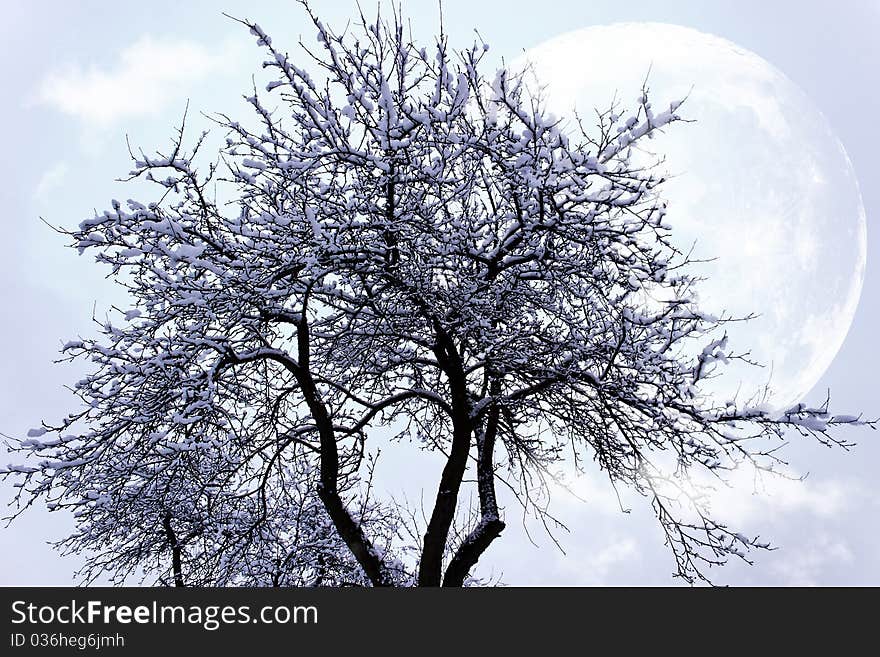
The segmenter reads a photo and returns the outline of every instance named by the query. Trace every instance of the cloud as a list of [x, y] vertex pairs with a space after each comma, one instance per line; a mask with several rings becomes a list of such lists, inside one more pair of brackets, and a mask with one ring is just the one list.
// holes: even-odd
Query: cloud
[[61, 161], [53, 165], [45, 171], [37, 183], [34, 189], [34, 199], [42, 203], [50, 193], [62, 185], [69, 172], [69, 167], [65, 162]]
[[[760, 472], [744, 463], [724, 476], [724, 482], [698, 468], [693, 468], [685, 479], [672, 474], [672, 468], [664, 469], [652, 478], [655, 488], [671, 497], [680, 499], [682, 515], [687, 516], [693, 504], [705, 509], [718, 521], [737, 527], [797, 513], [823, 518], [827, 518], [843, 512], [853, 501], [865, 499], [867, 492], [858, 482], [837, 478], [800, 478], [799, 474], [790, 468], [779, 468], [776, 473]], [[602, 515], [614, 516], [649, 503], [647, 499], [636, 494], [625, 484], [616, 490], [602, 473], [580, 473], [564, 472], [551, 486], [552, 511], [564, 520], [587, 509]]]
[[565, 513], [573, 513], [580, 512], [585, 507], [603, 514], [617, 515], [622, 513], [631, 506], [629, 490], [624, 487], [620, 497], [611, 482], [603, 473], [591, 474], [584, 473], [577, 476], [569, 476], [551, 483], [550, 497], [554, 509], [560, 509]]
[[560, 555], [556, 558], [561, 581], [578, 586], [598, 586], [605, 585], [620, 577], [613, 577], [617, 569], [623, 565], [632, 568], [641, 555], [638, 545], [634, 539], [614, 537], [595, 551], [583, 550], [578, 552], [577, 558]]
[[826, 535], [822, 535], [812, 539], [793, 549], [787, 550], [786, 558], [775, 564], [772, 568], [791, 586], [817, 586], [822, 582], [821, 577], [828, 568], [836, 565], [852, 563], [854, 556], [847, 544], [840, 540]]
[[587, 558], [585, 566], [590, 573], [597, 579], [604, 579], [611, 570], [619, 564], [631, 562], [639, 553], [638, 548], [634, 540], [629, 538], [609, 543], [597, 553]]
[[755, 473], [745, 466], [740, 466], [728, 479], [729, 486], [719, 486], [709, 496], [709, 505], [721, 521], [740, 526], [760, 520], [765, 521], [780, 514], [803, 513], [820, 517], [830, 517], [840, 512], [856, 497], [863, 492], [855, 483], [837, 479], [817, 480], [810, 478], [802, 480], [767, 474], [755, 480]]
[[87, 123], [102, 125], [124, 118], [158, 114], [173, 100], [186, 93], [194, 82], [228, 70], [235, 59], [233, 55], [234, 48], [221, 46], [218, 52], [213, 52], [201, 44], [187, 41], [157, 40], [149, 36], [144, 36], [121, 51], [113, 68], [105, 70], [94, 67], [86, 68], [76, 65], [51, 73], [42, 80], [37, 93], [38, 101]]

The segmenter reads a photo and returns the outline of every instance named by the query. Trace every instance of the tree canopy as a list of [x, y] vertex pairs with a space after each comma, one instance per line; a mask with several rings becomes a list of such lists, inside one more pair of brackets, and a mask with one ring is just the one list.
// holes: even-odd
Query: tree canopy
[[[205, 134], [188, 147], [183, 125], [165, 153], [135, 153], [131, 178], [148, 180], [158, 188], [153, 200], [117, 202], [66, 233], [75, 249], [93, 255], [131, 295], [132, 307], [101, 323], [99, 335], [66, 343], [65, 358], [88, 360], [93, 370], [73, 387], [82, 404], [58, 423], [45, 423], [15, 447], [30, 457], [4, 472], [17, 480], [22, 508], [43, 499], [52, 510], [72, 510], [78, 527], [59, 547], [87, 556], [86, 582], [105, 573], [119, 581], [139, 572], [158, 582], [182, 585], [461, 585], [475, 582], [473, 568], [506, 527], [495, 489], [501, 481], [517, 494], [526, 512], [547, 513], [531, 500], [559, 463], [594, 461], [614, 483], [633, 487], [649, 499], [674, 557], [676, 574], [691, 582], [706, 578], [705, 568], [766, 546], [687, 502], [686, 474], [698, 469], [720, 478], [743, 463], [770, 472], [787, 430], [844, 446], [834, 428], [870, 422], [802, 404], [779, 411], [752, 399], [716, 402], [703, 386], [735, 354], [723, 330], [732, 319], [700, 311], [688, 257], [670, 241], [660, 166], [644, 167], [631, 156], [656, 131], [676, 128], [680, 101], [655, 108], [644, 89], [633, 107], [596, 112], [595, 121], [551, 116], [523, 73], [505, 69], [486, 75], [486, 44], [453, 51], [442, 31], [430, 50], [414, 44], [401, 17], [361, 19], [360, 31], [333, 32], [305, 4], [318, 38], [291, 57], [258, 24], [242, 20], [263, 50], [273, 81], [246, 98], [254, 113], [253, 125], [220, 115], [214, 119], [227, 138], [217, 157], [205, 157]], [[377, 499], [372, 482], [375, 435], [401, 428], [410, 441], [442, 454], [444, 466], [427, 490], [424, 522], [392, 500]], [[463, 490], [474, 486], [475, 508], [467, 510]]]

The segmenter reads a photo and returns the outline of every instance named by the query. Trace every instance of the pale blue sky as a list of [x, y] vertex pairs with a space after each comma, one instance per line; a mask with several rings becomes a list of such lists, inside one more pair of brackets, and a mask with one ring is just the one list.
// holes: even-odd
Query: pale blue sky
[[[0, 168], [5, 251], [1, 262], [4, 353], [0, 378], [0, 432], [20, 436], [30, 427], [69, 411], [73, 399], [61, 386], [76, 379], [76, 367], [50, 365], [62, 341], [89, 329], [93, 303], [99, 312], [121, 297], [103, 278], [104, 270], [62, 248], [63, 241], [38, 220], [72, 226], [114, 198], [135, 195], [112, 181], [129, 170], [124, 135], [146, 148], [165, 145], [189, 97], [192, 111], [247, 112], [240, 98], [262, 58], [248, 33], [222, 16], [221, 11], [255, 19], [279, 42], [293, 47], [299, 35], [314, 41], [301, 10], [291, 2], [32, 2], [3, 0], [0, 27], [0, 86], [4, 91], [0, 120], [5, 132]], [[859, 307], [844, 347], [811, 396], [816, 401], [830, 387], [837, 409], [880, 414], [876, 373], [880, 368], [875, 339], [880, 332], [880, 239], [875, 217], [880, 216], [880, 188], [875, 184], [880, 168], [880, 92], [876, 84], [880, 47], [880, 2], [656, 1], [444, 1], [445, 24], [453, 43], [466, 44], [475, 28], [492, 45], [491, 56], [511, 58], [550, 37], [575, 28], [624, 21], [655, 21], [678, 24], [721, 36], [755, 52], [784, 72], [812, 98], [844, 145], [859, 178], [868, 222], [867, 271]], [[850, 455], [794, 440], [787, 455], [798, 471], [812, 473], [803, 486], [780, 488], [771, 500], [753, 500], [746, 491], [730, 508], [753, 531], [772, 537], [783, 549], [760, 557], [755, 568], [733, 567], [719, 579], [732, 584], [880, 584], [880, 448], [877, 433], [866, 430], [853, 437], [860, 443]], [[649, 513], [636, 509], [629, 516], [616, 512], [604, 489], [595, 491], [593, 505], [565, 507], [574, 533], [562, 539], [569, 555], [559, 556], [539, 532], [533, 536], [542, 546], [539, 550], [524, 539], [516, 521], [486, 559], [513, 584], [666, 584], [672, 565]], [[46, 539], [62, 537], [70, 519], [34, 509], [12, 528], [0, 531], [0, 584], [68, 584], [73, 566], [45, 547]], [[419, 0], [403, 3], [417, 35], [430, 36], [437, 23], [437, 3]], [[353, 1], [315, 2], [325, 22], [339, 26], [352, 16]], [[109, 101], [99, 91], [111, 89]]]

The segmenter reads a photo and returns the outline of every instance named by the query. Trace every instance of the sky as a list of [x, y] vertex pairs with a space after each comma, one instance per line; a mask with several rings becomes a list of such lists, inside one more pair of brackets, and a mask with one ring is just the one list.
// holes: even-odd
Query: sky
[[[98, 265], [64, 247], [64, 239], [43, 222], [69, 227], [109, 205], [110, 199], [135, 197], [135, 191], [116, 181], [130, 170], [126, 139], [149, 150], [166, 146], [188, 102], [191, 126], [207, 125], [200, 112], [246, 113], [243, 99], [262, 58], [250, 35], [220, 12], [251, 18], [292, 51], [300, 36], [308, 43], [314, 39], [303, 12], [292, 2], [231, 1], [213, 2], [61, 2], [0, 0], [0, 87], [5, 91], [0, 113], [4, 142], [0, 171], [4, 253], [0, 260], [3, 355], [0, 366], [0, 432], [13, 437], [72, 410], [73, 398], [63, 386], [77, 380], [81, 365], [52, 364], [63, 341], [91, 330], [92, 315], [125, 302]], [[466, 46], [477, 31], [491, 46], [493, 61], [510, 60], [547, 39], [576, 28], [627, 21], [655, 21], [685, 26], [723, 37], [758, 54], [787, 75], [808, 95], [845, 147], [859, 180], [867, 218], [867, 266], [861, 298], [843, 348], [807, 399], [819, 402], [830, 388], [835, 409], [879, 416], [877, 335], [880, 331], [879, 188], [880, 90], [874, 82], [880, 54], [880, 2], [873, 0], [829, 2], [679, 1], [474, 1], [444, 0], [443, 19], [452, 44]], [[859, 444], [847, 454], [794, 438], [786, 454], [796, 473], [810, 475], [802, 482], [773, 482], [758, 496], [741, 480], [718, 499], [726, 518], [772, 539], [780, 549], [756, 556], [755, 566], [733, 564], [715, 576], [720, 583], [748, 585], [880, 585], [880, 433], [864, 429], [849, 436]], [[646, 503], [626, 499], [633, 512], [623, 514], [614, 492], [597, 476], [581, 481], [577, 499], [560, 499], [558, 510], [572, 531], [558, 535], [564, 554], [534, 524], [520, 523], [516, 508], [508, 508], [508, 530], [486, 555], [482, 573], [516, 585], [671, 585], [672, 561]], [[70, 585], [76, 560], [62, 558], [46, 544], [70, 531], [72, 519], [33, 508], [0, 534], [0, 585]], [[403, 4], [417, 38], [430, 38], [439, 22], [436, 1], [411, 0]], [[315, 2], [324, 23], [340, 27], [355, 16], [353, 1]], [[0, 484], [3, 499], [11, 498], [11, 486]], [[590, 63], [612, 68], [611, 60]]]

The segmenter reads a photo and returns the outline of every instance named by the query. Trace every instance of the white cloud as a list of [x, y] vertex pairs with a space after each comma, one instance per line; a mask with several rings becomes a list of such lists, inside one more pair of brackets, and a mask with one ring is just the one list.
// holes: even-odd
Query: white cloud
[[788, 586], [818, 586], [821, 582], [821, 575], [830, 566], [851, 563], [854, 557], [849, 547], [842, 541], [826, 535], [822, 535], [807, 541], [801, 545], [787, 549], [786, 558], [774, 565], [774, 570], [785, 579]]
[[852, 499], [861, 493], [857, 484], [837, 479], [816, 480], [809, 478], [802, 480], [767, 474], [756, 480], [754, 473], [742, 465], [729, 479], [730, 487], [720, 485], [709, 497], [709, 505], [721, 521], [740, 526], [757, 521], [764, 521], [778, 514], [805, 513], [820, 517], [829, 517], [843, 510]]
[[222, 43], [217, 53], [200, 44], [186, 41], [157, 40], [145, 35], [120, 52], [117, 64], [108, 70], [73, 65], [64, 70], [50, 73], [41, 83], [37, 95], [39, 101], [90, 124], [106, 124], [121, 118], [154, 114], [162, 111], [171, 100], [184, 95], [194, 82], [227, 70], [236, 58], [232, 55], [237, 49]]
[[[676, 499], [683, 493], [695, 504], [709, 511], [716, 520], [738, 528], [784, 515], [799, 513], [824, 518], [840, 513], [856, 499], [864, 499], [866, 491], [857, 482], [834, 478], [799, 478], [798, 473], [788, 468], [779, 468], [776, 473], [757, 472], [747, 464], [743, 464], [724, 476], [724, 483], [708, 473], [697, 468], [692, 469], [686, 480], [672, 474], [652, 477], [655, 487]], [[625, 485], [616, 490], [602, 473], [577, 473], [565, 472], [551, 486], [552, 511], [564, 519], [587, 508], [593, 512], [613, 516], [647, 503], [646, 499], [635, 494]], [[682, 511], [687, 515], [687, 505], [682, 497]]]
[[620, 541], [610, 543], [597, 553], [586, 560], [586, 568], [597, 578], [602, 579], [611, 571], [613, 567], [621, 563], [629, 562], [637, 555], [639, 551], [634, 540], [630, 539], [625, 539]]
[[37, 183], [34, 189], [34, 199], [40, 202], [44, 201], [50, 193], [62, 185], [69, 172], [69, 167], [65, 162], [61, 161], [48, 168], [43, 174]]
[[[560, 509], [565, 513], [570, 512], [575, 513], [581, 511], [585, 506], [592, 510], [605, 514], [614, 515], [620, 514], [630, 507], [630, 500], [619, 498], [610, 480], [602, 473], [596, 474], [581, 474], [577, 476], [570, 476], [558, 481], [553, 482], [551, 486], [550, 495], [554, 509]], [[619, 490], [624, 497], [628, 496], [629, 490]]]
[[617, 568], [625, 564], [630, 569], [641, 554], [636, 541], [631, 538], [614, 538], [595, 552], [579, 551], [577, 558], [566, 557], [561, 555], [557, 558], [565, 581], [573, 585], [606, 585], [609, 580], [620, 579], [611, 577]]

